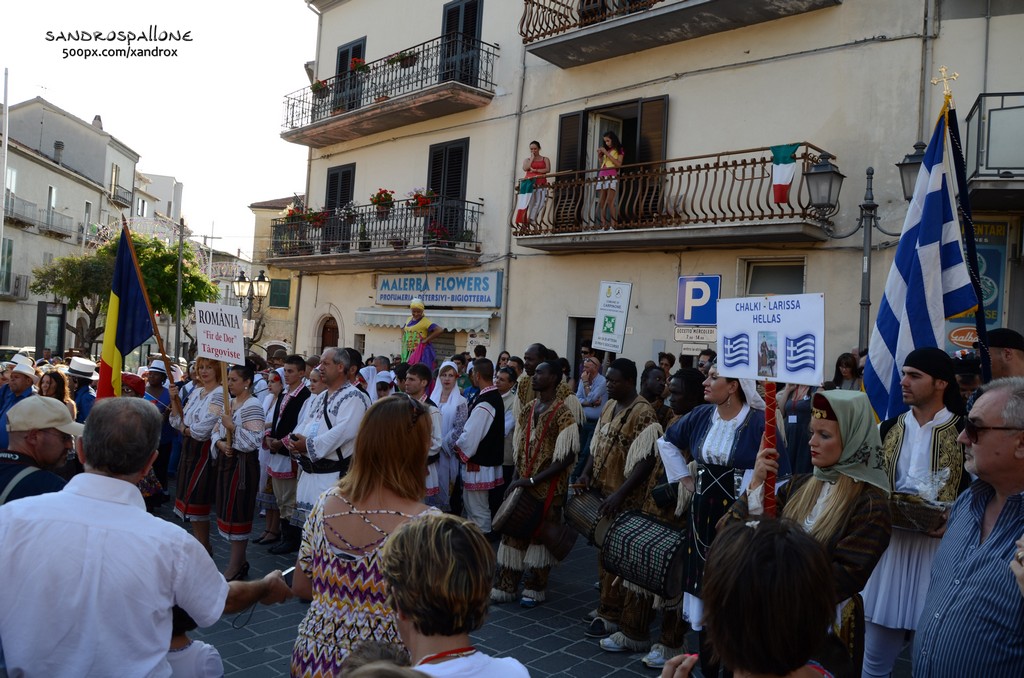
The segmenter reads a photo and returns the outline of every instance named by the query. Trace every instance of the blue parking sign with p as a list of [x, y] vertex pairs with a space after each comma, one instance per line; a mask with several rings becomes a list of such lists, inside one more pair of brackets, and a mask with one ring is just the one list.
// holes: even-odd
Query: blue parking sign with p
[[721, 275], [699, 275], [697, 276], [681, 276], [678, 280], [676, 319], [676, 325], [689, 325], [712, 326], [717, 324], [717, 302], [720, 295]]

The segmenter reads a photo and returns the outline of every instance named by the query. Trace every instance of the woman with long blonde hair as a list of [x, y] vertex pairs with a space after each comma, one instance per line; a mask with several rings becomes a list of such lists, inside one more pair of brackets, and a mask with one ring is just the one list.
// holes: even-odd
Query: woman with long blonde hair
[[[890, 484], [879, 463], [881, 443], [868, 398], [860, 391], [832, 390], [813, 394], [809, 444], [813, 470], [812, 474], [797, 474], [777, 490], [778, 515], [796, 522], [825, 546], [831, 561], [840, 623], [833, 630], [824, 655], [816, 658], [837, 676], [860, 676], [863, 657], [864, 624], [863, 605], [859, 594], [888, 545], [892, 528], [888, 499]], [[730, 510], [730, 517], [741, 520], [763, 513], [764, 480], [769, 472], [778, 473], [778, 453], [772, 449], [762, 449], [758, 455], [747, 493]]]
[[356, 438], [350, 470], [336, 485], [322, 494], [307, 519], [294, 573], [293, 592], [300, 598], [313, 600], [300, 626], [292, 654], [291, 676], [336, 675], [351, 648], [362, 640], [400, 643], [393, 610], [388, 606], [381, 566], [381, 552], [391, 533], [406, 522], [432, 510], [423, 504], [428, 452], [431, 442], [431, 418], [425, 406], [404, 394], [382, 398], [367, 410]]

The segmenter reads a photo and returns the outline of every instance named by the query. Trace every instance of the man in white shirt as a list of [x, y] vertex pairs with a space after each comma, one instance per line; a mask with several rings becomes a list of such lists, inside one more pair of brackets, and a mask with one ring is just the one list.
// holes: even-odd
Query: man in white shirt
[[282, 441], [297, 459], [302, 469], [296, 491], [296, 505], [291, 524], [301, 527], [320, 494], [335, 484], [340, 476], [346, 473], [355, 445], [355, 437], [365, 413], [371, 404], [369, 396], [351, 381], [357, 361], [353, 361], [349, 349], [329, 348], [322, 354], [319, 370], [328, 389], [309, 401], [308, 417], [299, 424], [294, 433]]
[[139, 398], [108, 399], [95, 403], [76, 451], [86, 471], [74, 477], [62, 491], [18, 500], [0, 508], [0, 570], [5, 574], [0, 593], [0, 640], [8, 673], [13, 676], [57, 678], [87, 676], [171, 676], [166, 657], [172, 626], [172, 605], [180, 605], [203, 627], [215, 623], [223, 613], [238, 612], [258, 601], [267, 604], [284, 601], [291, 593], [278, 570], [255, 582], [226, 582], [203, 547], [181, 527], [148, 514], [136, 485], [156, 460], [162, 420], [156, 408]]
[[[920, 348], [907, 355], [902, 370], [901, 386], [904, 405], [910, 405], [910, 411], [881, 423], [882, 451], [880, 460], [895, 492], [928, 497], [951, 504], [970, 483], [970, 476], [964, 469], [964, 448], [956, 439], [964, 427], [964, 409], [952, 358], [939, 348]], [[863, 594], [866, 624], [863, 677], [889, 676], [908, 633], [915, 631], [925, 603], [932, 562], [945, 529], [942, 525], [936, 532], [926, 533], [900, 529], [893, 530], [890, 542], [867, 582]]]
[[473, 386], [479, 390], [471, 405], [469, 416], [462, 434], [456, 442], [456, 449], [461, 462], [466, 517], [476, 523], [485, 534], [491, 533], [491, 512], [488, 497], [490, 490], [504, 484], [502, 465], [504, 458], [504, 406], [501, 395], [493, 384], [493, 364], [488, 358], [479, 358], [474, 363], [474, 369], [471, 375]]

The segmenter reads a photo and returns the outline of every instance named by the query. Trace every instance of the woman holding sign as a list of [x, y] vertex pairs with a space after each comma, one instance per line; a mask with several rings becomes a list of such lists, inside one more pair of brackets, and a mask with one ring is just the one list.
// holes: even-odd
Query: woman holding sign
[[[795, 521], [825, 546], [831, 561], [840, 625], [830, 637], [824, 654], [816, 657], [826, 668], [838, 676], [860, 676], [863, 656], [864, 627], [863, 606], [859, 594], [888, 545], [892, 528], [888, 498], [890, 481], [878, 463], [881, 443], [868, 398], [863, 392], [834, 390], [813, 394], [810, 445], [813, 473], [794, 475], [790, 481], [778, 488], [777, 501], [780, 516]], [[779, 454], [770, 448], [759, 452], [748, 491], [729, 511], [730, 517], [739, 520], [763, 513], [764, 479], [769, 473], [778, 471]]]
[[[699, 633], [702, 675], [713, 678], [718, 675], [719, 664], [714, 661], [701, 624], [703, 606], [700, 597], [706, 556], [716, 533], [716, 525], [750, 479], [765, 428], [765, 405], [752, 380], [730, 378], [719, 375], [717, 365], [713, 363], [703, 384], [705, 405], [698, 406], [670, 426], [658, 444], [669, 482], [681, 481], [694, 495], [690, 509], [690, 520], [687, 546], [689, 555], [684, 582], [683, 615]], [[782, 455], [779, 474], [784, 477], [790, 473], [787, 458]], [[692, 476], [687, 464], [691, 460], [696, 461], [696, 475]]]
[[232, 366], [228, 374], [227, 385], [232, 398], [230, 413], [223, 413], [211, 437], [212, 446], [218, 456], [218, 466], [216, 490], [217, 520], [218, 532], [231, 543], [230, 561], [224, 573], [226, 580], [245, 579], [250, 568], [245, 555], [251, 531], [259, 485], [260, 470], [258, 454], [264, 431], [264, 413], [262, 405], [251, 393], [254, 377], [254, 364], [248, 361], [244, 366]]
[[216, 479], [214, 462], [210, 454], [210, 438], [214, 428], [223, 412], [224, 400], [220, 384], [220, 363], [207, 358], [200, 358], [195, 362], [199, 384], [190, 394], [182, 412], [176, 385], [172, 384], [168, 387], [174, 408], [169, 418], [170, 424], [183, 433], [182, 451], [178, 467], [174, 511], [180, 517], [191, 524], [194, 536], [212, 554], [210, 542], [210, 512], [216, 496]]

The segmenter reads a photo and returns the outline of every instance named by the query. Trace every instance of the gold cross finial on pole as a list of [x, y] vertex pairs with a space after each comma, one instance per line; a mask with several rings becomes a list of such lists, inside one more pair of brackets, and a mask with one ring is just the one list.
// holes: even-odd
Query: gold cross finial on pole
[[949, 86], [949, 81], [955, 81], [958, 77], [958, 73], [954, 72], [950, 75], [946, 75], [949, 71], [945, 65], [939, 67], [939, 71], [942, 77], [931, 79], [931, 84], [936, 85], [942, 82], [944, 95], [948, 98], [952, 96], [952, 92]]

